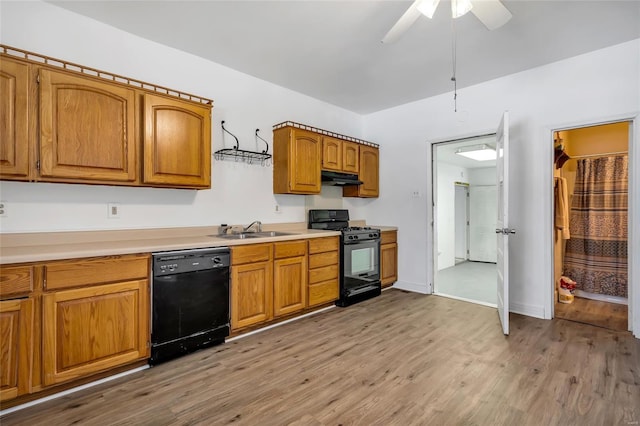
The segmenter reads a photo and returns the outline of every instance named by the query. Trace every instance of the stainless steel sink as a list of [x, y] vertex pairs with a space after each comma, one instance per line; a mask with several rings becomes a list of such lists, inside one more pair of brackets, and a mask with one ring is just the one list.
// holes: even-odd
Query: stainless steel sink
[[258, 232], [252, 233], [260, 237], [275, 237], [280, 236], [297, 235], [294, 233], [285, 232], [277, 231], [265, 231], [261, 232]]
[[239, 239], [255, 238], [276, 237], [280, 236], [297, 235], [294, 233], [285, 232], [277, 231], [264, 231], [262, 232], [248, 232], [236, 233], [217, 235], [209, 235], [212, 237], [234, 240]]
[[225, 239], [238, 239], [253, 238], [257, 238], [261, 236], [256, 234], [258, 233], [238, 233], [232, 234], [214, 235], [210, 235], [213, 237]]

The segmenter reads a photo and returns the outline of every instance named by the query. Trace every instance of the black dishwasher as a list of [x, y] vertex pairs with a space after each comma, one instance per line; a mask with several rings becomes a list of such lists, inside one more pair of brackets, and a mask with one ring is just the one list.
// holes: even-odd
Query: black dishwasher
[[226, 247], [153, 253], [153, 266], [151, 336], [151, 353], [150, 364], [154, 365], [203, 348], [224, 342], [230, 331], [229, 298], [230, 250]]

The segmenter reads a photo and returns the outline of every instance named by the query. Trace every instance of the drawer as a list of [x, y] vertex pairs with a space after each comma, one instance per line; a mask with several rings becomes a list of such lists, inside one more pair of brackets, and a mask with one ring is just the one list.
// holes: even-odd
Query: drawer
[[339, 298], [339, 281], [335, 279], [311, 285], [308, 286], [308, 305], [309, 307], [325, 303], [333, 302]]
[[339, 265], [338, 264], [312, 269], [309, 270], [309, 283], [312, 284], [333, 279], [337, 279], [339, 275]]
[[306, 255], [307, 247], [307, 240], [298, 240], [300, 241], [280, 242], [274, 244], [274, 258], [278, 259], [283, 258], [302, 256]]
[[263, 244], [255, 244], [232, 247], [231, 252], [231, 257], [232, 265], [236, 265], [272, 260], [272, 248], [273, 244], [269, 243]]
[[339, 264], [339, 254], [336, 250], [332, 252], [329, 252], [310, 255], [309, 258], [309, 269], [312, 269], [326, 266]]
[[46, 264], [44, 268], [46, 290], [51, 290], [82, 286], [126, 281], [140, 279], [148, 279], [150, 272], [150, 257], [146, 255], [133, 255], [129, 256], [118, 256], [64, 261]]
[[383, 231], [385, 232], [381, 232], [381, 245], [384, 244], [394, 243], [397, 242], [397, 231]]
[[0, 298], [7, 298], [13, 296], [25, 294], [31, 292], [33, 289], [33, 266], [4, 267], [4, 266], [0, 268]]
[[339, 248], [339, 237], [338, 236], [334, 237], [330, 237], [310, 239], [309, 242], [309, 254], [319, 253], [331, 251], [337, 251]]

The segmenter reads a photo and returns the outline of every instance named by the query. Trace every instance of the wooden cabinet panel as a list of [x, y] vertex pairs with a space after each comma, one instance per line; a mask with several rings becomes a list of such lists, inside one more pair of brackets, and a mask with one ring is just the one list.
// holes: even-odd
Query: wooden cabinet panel
[[381, 239], [381, 245], [398, 242], [397, 241], [397, 231], [393, 230], [395, 231], [382, 231], [380, 235]]
[[338, 279], [339, 275], [339, 264], [333, 264], [328, 266], [314, 268], [309, 270], [309, 284], [313, 284], [333, 279]]
[[131, 88], [68, 73], [44, 69], [39, 72], [40, 149], [39, 156], [41, 164], [40, 177], [79, 180], [129, 182], [136, 180], [137, 174], [136, 160], [138, 139], [136, 135], [135, 118], [135, 91]]
[[143, 182], [147, 184], [156, 184], [169, 186], [210, 187], [211, 183], [211, 107], [155, 95], [145, 94], [144, 99], [144, 147]]
[[396, 242], [397, 240], [397, 231], [385, 231], [381, 233], [380, 265], [381, 271], [381, 282], [383, 287], [391, 285], [397, 281], [397, 263], [398, 247]]
[[146, 279], [150, 272], [149, 255], [139, 254], [141, 255], [130, 255], [63, 261], [46, 264], [45, 269], [46, 290], [51, 290], [129, 280], [138, 279]]
[[302, 256], [306, 255], [307, 251], [307, 240], [299, 240], [297, 241], [279, 242], [274, 244], [274, 258], [277, 259], [285, 258], [289, 257]]
[[309, 256], [309, 268], [315, 269], [316, 268], [332, 265], [339, 263], [339, 251], [334, 251], [332, 252], [328, 252], [310, 255]]
[[51, 385], [86, 376], [148, 357], [149, 327], [149, 287], [148, 280], [133, 281], [68, 290], [58, 291], [43, 295], [43, 381], [45, 385]]
[[266, 243], [264, 244], [254, 244], [242, 246], [236, 246], [231, 248], [231, 257], [232, 265], [236, 265], [266, 261], [270, 261], [272, 258], [272, 243]]
[[342, 146], [342, 159], [343, 161], [342, 168], [344, 172], [353, 173], [359, 173], [360, 168], [359, 165], [359, 144], [353, 142], [343, 141]]
[[306, 255], [283, 259], [278, 259], [274, 261], [274, 304], [273, 308], [275, 317], [280, 316], [303, 310], [306, 305], [307, 269]]
[[232, 266], [231, 271], [232, 304], [231, 309], [231, 326], [233, 330], [260, 323], [268, 320], [272, 318], [273, 306], [273, 261], [266, 261], [234, 266]]
[[29, 64], [2, 56], [0, 60], [0, 178], [7, 179], [28, 180], [29, 174], [29, 155], [28, 132], [29, 121], [28, 104], [29, 82]]
[[33, 290], [33, 266], [5, 267], [3, 266], [0, 270], [0, 298], [4, 299], [21, 295], [25, 295]]
[[343, 141], [329, 136], [324, 136], [322, 142], [322, 169], [337, 171], [342, 171], [343, 167]]
[[319, 194], [321, 189], [321, 156], [322, 152], [321, 135], [313, 132], [295, 128], [287, 127], [274, 130], [274, 152], [273, 156], [274, 162], [274, 171], [273, 192], [280, 194]]
[[343, 196], [356, 197], [379, 197], [379, 152], [378, 148], [365, 145], [361, 145], [359, 148], [359, 156], [360, 166], [359, 177], [363, 184], [358, 186], [345, 186], [343, 189]]
[[309, 239], [309, 254], [320, 253], [330, 251], [337, 251], [339, 248], [339, 236], [331, 237], [317, 238]]
[[33, 299], [28, 299], [0, 301], [0, 401], [5, 401], [29, 392], [30, 388], [31, 368], [33, 349], [32, 335], [33, 331]]
[[315, 284], [309, 285], [308, 306], [310, 307], [332, 302], [339, 298], [339, 279], [334, 279]]

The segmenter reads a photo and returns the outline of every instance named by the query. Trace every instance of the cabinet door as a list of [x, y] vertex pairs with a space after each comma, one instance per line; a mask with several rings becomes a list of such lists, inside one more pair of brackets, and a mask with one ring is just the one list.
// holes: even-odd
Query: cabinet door
[[381, 245], [381, 282], [383, 286], [388, 286], [397, 281], [397, 243], [386, 244]]
[[273, 261], [266, 261], [235, 266], [231, 267], [231, 283], [232, 293], [231, 324], [232, 330], [234, 330], [266, 321], [272, 318], [273, 306]]
[[298, 129], [292, 130], [292, 138], [290, 146], [290, 171], [289, 176], [290, 190], [295, 193], [306, 193], [308, 194], [319, 193], [321, 189], [321, 136], [315, 133]]
[[189, 102], [171, 99], [160, 96], [145, 94], [144, 99], [144, 148], [143, 181], [147, 184], [156, 184], [162, 186], [177, 186], [186, 187], [209, 188], [211, 184], [211, 110], [209, 106], [199, 105]]
[[343, 165], [343, 149], [342, 147], [343, 141], [332, 137], [324, 136], [322, 143], [322, 169], [338, 171], [342, 171]]
[[343, 196], [358, 197], [378, 197], [379, 193], [379, 153], [378, 148], [362, 145], [359, 148], [359, 160], [360, 164], [359, 179], [364, 183], [358, 186], [345, 186], [343, 189]]
[[276, 317], [299, 311], [305, 308], [306, 302], [307, 274], [307, 265], [306, 256], [290, 258], [274, 260], [274, 316]]
[[3, 56], [0, 60], [0, 178], [5, 179], [12, 179], [27, 180], [29, 172], [28, 127], [28, 117], [29, 65]]
[[149, 295], [148, 280], [138, 280], [112, 284], [58, 291], [43, 295], [43, 361], [44, 385], [51, 385], [86, 376], [148, 357], [149, 327]]
[[342, 167], [343, 171], [351, 173], [359, 173], [359, 144], [351, 142], [343, 141], [342, 146], [342, 155], [343, 163]]
[[8, 400], [29, 392], [30, 387], [31, 365], [33, 350], [32, 343], [33, 321], [33, 299], [28, 299], [2, 301], [0, 304], [0, 401]]
[[56, 71], [41, 69], [39, 73], [40, 83], [40, 146], [39, 151], [40, 177], [74, 181], [80, 180], [124, 182], [132, 182], [136, 180], [136, 165], [137, 143], [135, 120], [135, 92], [130, 88]]

